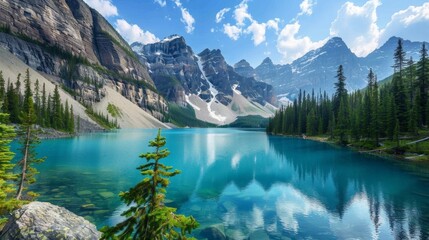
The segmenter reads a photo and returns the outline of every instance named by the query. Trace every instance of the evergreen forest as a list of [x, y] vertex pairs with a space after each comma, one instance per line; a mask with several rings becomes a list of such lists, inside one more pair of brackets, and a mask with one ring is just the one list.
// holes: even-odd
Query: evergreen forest
[[331, 140], [345, 145], [351, 143], [356, 146], [368, 149], [377, 148], [385, 144], [390, 145], [398, 152], [402, 152], [406, 150], [401, 142], [407, 140], [424, 138], [428, 133], [427, 127], [429, 123], [429, 66], [427, 49], [424, 42], [420, 50], [420, 58], [416, 62], [411, 58], [407, 58], [404, 47], [400, 39], [394, 53], [393, 75], [378, 83], [376, 73], [370, 68], [367, 77], [367, 87], [350, 93], [347, 88], [347, 79], [342, 65], [339, 66], [336, 75], [335, 92], [332, 97], [320, 92], [315, 94], [314, 90], [310, 93], [300, 91], [298, 97], [290, 104], [281, 108], [269, 122], [267, 132], [274, 134], [312, 136], [325, 136]]

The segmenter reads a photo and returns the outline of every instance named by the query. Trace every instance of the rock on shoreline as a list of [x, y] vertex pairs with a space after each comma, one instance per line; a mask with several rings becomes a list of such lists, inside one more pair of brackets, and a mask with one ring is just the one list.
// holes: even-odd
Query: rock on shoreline
[[96, 240], [100, 239], [101, 235], [93, 224], [86, 220], [82, 217], [78, 216], [64, 208], [45, 202], [32, 202], [13, 212], [12, 215], [0, 233], [0, 240], [6, 240], [21, 239], [25, 240], [52, 239], [74, 239], [79, 240], [81, 239]]

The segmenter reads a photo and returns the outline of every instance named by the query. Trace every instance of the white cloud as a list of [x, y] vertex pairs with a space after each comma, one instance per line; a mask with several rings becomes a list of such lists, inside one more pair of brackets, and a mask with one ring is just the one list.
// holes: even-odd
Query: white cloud
[[182, 7], [182, 5], [180, 1], [181, 0], [173, 0], [173, 1], [176, 5], [178, 7]]
[[192, 33], [195, 28], [194, 26], [195, 20], [193, 17], [186, 8], [185, 9], [180, 1], [181, 0], [173, 0], [173, 1], [176, 5], [176, 6], [180, 8], [182, 16], [181, 20], [185, 25], [185, 29], [187, 33]]
[[215, 31], [214, 27], [213, 29], [212, 27], [210, 30], [211, 33], [214, 33]]
[[393, 14], [390, 21], [382, 31], [380, 38], [380, 43], [384, 42], [390, 37], [394, 35], [408, 39], [416, 41], [427, 41], [427, 31], [421, 29], [429, 29], [429, 1], [420, 6], [410, 6], [406, 9], [397, 12]]
[[255, 47], [256, 46], [260, 44], [265, 41], [266, 37], [265, 39], [266, 27], [268, 26], [264, 23], [258, 23], [257, 21], [253, 21], [249, 27], [247, 28], [246, 32], [251, 33], [253, 34], [252, 39], [254, 43]]
[[301, 11], [302, 12], [298, 13], [298, 16], [306, 14], [304, 15], [312, 15], [312, 9], [315, 4], [312, 0], [303, 0], [300, 5], [300, 7], [299, 5]]
[[242, 29], [236, 26], [232, 25], [231, 25], [228, 23], [223, 25], [224, 27], [224, 32], [227, 36], [233, 40], [238, 40], [238, 37], [239, 39], [241, 32], [242, 34]]
[[331, 24], [330, 33], [331, 37], [336, 36], [343, 38], [343, 39], [354, 53], [358, 56], [365, 56], [377, 48], [379, 44], [380, 29], [377, 24], [377, 15], [376, 13], [377, 7], [381, 5], [380, 0], [369, 0], [362, 6], [357, 6], [351, 2], [347, 2], [338, 10], [336, 19]]
[[166, 5], [166, 0], [154, 0], [154, 2], [159, 4], [161, 7], [165, 7]]
[[231, 10], [229, 9], [231, 8], [224, 8], [220, 10], [216, 15], [216, 23], [220, 23], [224, 18], [224, 15]]
[[159, 40], [154, 34], [148, 31], [145, 31], [135, 24], [129, 24], [126, 20], [122, 19], [118, 19], [116, 22], [116, 29], [118, 33], [122, 35], [127, 42], [131, 43], [136, 42], [140, 42], [144, 44], [155, 43], [153, 42], [158, 42]]
[[297, 37], [297, 35], [301, 26], [297, 20], [296, 22], [286, 25], [281, 31], [278, 37], [277, 42], [277, 49], [279, 53], [283, 55], [283, 60], [285, 63], [289, 63], [298, 58], [302, 56], [309, 51], [316, 49], [322, 46], [327, 40], [327, 39], [322, 40], [317, 42], [313, 42], [308, 36], [302, 37]]
[[186, 8], [181, 8], [182, 17], [181, 20], [186, 26], [185, 27], [187, 33], [192, 33], [195, 28], [194, 26], [195, 20], [193, 17]]
[[248, 8], [247, 1], [249, 0], [243, 0], [236, 8], [234, 11], [234, 17], [237, 22], [238, 27], [239, 26], [243, 26], [245, 25], [244, 22], [246, 19], [252, 20], [252, 16], [248, 13]]
[[280, 20], [279, 18], [274, 18], [276, 19], [272, 19], [268, 21], [267, 20], [267, 24], [268, 28], [271, 28], [274, 29], [277, 33], [279, 29], [279, 25], [278, 27]]
[[118, 16], [118, 11], [116, 6], [114, 6], [110, 0], [84, 0], [88, 5], [98, 11], [101, 15], [105, 17]]
[[[224, 33], [233, 40], [238, 40], [242, 34], [252, 34], [252, 39], [255, 46], [256, 46], [266, 41], [266, 29], [274, 29], [277, 35], [279, 29], [279, 25], [280, 19], [278, 18], [271, 19], [264, 23], [260, 23], [256, 20], [254, 20], [252, 16], [248, 11], [248, 0], [243, 0], [240, 4], [235, 7], [234, 13], [235, 25], [228, 23], [223, 25], [224, 27]], [[231, 9], [223, 9], [216, 14], [216, 22], [219, 23], [223, 18], [224, 14]], [[246, 26], [248, 21], [250, 24]]]

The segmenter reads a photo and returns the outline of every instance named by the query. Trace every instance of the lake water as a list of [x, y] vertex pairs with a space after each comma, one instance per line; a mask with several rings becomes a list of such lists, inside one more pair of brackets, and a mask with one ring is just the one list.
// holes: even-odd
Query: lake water
[[[198, 236], [199, 230], [215, 225], [233, 239], [246, 239], [251, 236], [257, 239], [344, 239], [429, 239], [429, 174], [428, 167], [417, 164], [404, 164], [398, 161], [369, 156], [326, 144], [307, 140], [270, 136], [261, 131], [246, 131], [234, 129], [174, 129], [161, 132], [167, 139], [167, 147], [172, 153], [164, 162], [181, 170], [181, 174], [171, 179], [167, 195], [167, 204], [178, 208], [178, 212], [194, 216], [202, 226], [194, 233]], [[142, 177], [135, 168], [146, 160], [137, 157], [142, 153], [153, 150], [146, 146], [156, 135], [156, 130], [121, 130], [116, 132], [91, 134], [69, 139], [44, 140], [38, 148], [39, 154], [47, 157], [47, 161], [37, 167], [40, 171], [35, 189], [42, 195], [38, 199], [63, 206], [93, 222], [99, 227], [117, 223], [124, 208], [117, 194], [136, 184]]]

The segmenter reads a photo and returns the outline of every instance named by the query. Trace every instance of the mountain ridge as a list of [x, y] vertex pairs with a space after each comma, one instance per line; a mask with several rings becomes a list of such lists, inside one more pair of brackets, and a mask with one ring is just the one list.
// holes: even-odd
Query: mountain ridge
[[[391, 67], [393, 64], [393, 53], [399, 39], [403, 39], [403, 45], [408, 57], [411, 55], [414, 59], [418, 59], [418, 52], [421, 46], [422, 42], [414, 42], [393, 36], [383, 44], [365, 57], [358, 57], [350, 50], [345, 42], [339, 37], [335, 37], [328, 40], [322, 47], [308, 52], [301, 57], [288, 64], [283, 65], [279, 64], [274, 64], [271, 59], [267, 57], [258, 66], [254, 68], [253, 74], [257, 80], [266, 82], [272, 84], [279, 98], [287, 96], [292, 99], [296, 96], [300, 89], [308, 92], [312, 90], [319, 91], [325, 91], [329, 94], [333, 93], [333, 85], [338, 65], [342, 64], [344, 68], [347, 79], [347, 87], [351, 90], [355, 90], [360, 89], [366, 86], [366, 77], [370, 68], [375, 72], [380, 80], [385, 78], [391, 75], [393, 71]], [[242, 74], [250, 74], [246, 73], [239, 72]]]
[[[192, 49], [186, 42], [183, 36], [173, 35], [154, 43], [145, 45], [137, 42], [130, 45], [142, 61], [149, 68], [149, 72], [157, 87], [168, 100], [176, 103], [183, 107], [190, 105], [196, 112], [197, 118], [217, 124], [227, 124], [236, 119], [236, 117], [251, 114], [258, 114], [267, 117], [271, 115], [272, 111], [265, 108], [266, 103], [270, 105], [275, 104], [275, 99], [272, 94], [272, 87], [268, 84], [256, 81], [253, 77], [244, 77], [236, 73], [233, 68], [227, 63], [219, 49], [205, 49], [197, 54]], [[202, 112], [208, 113], [208, 117], [203, 116]]]

